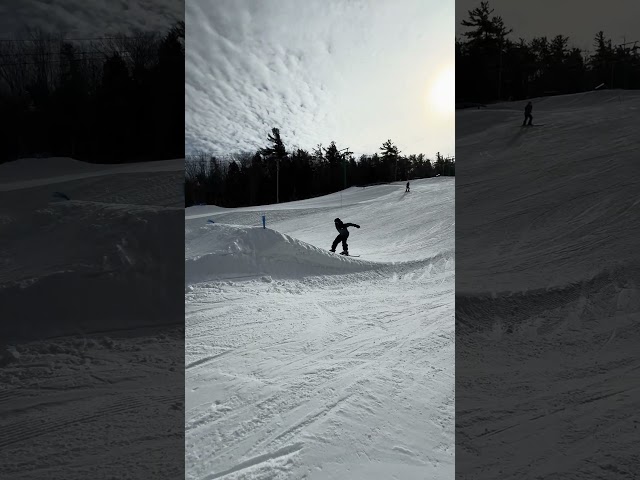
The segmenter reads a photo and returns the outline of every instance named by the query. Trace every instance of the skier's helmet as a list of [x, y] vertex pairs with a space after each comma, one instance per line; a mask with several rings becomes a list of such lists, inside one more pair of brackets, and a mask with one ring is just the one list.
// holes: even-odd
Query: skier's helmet
[[335, 218], [334, 221], [334, 223], [341, 223], [341, 220], [339, 218]]

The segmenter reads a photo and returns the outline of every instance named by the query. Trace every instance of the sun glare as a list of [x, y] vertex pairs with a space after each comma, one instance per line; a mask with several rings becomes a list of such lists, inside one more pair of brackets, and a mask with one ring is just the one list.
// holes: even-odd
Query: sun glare
[[455, 111], [455, 68], [452, 66], [448, 66], [438, 72], [437, 76], [430, 87], [428, 98], [428, 108], [430, 112], [447, 115], [452, 115]]

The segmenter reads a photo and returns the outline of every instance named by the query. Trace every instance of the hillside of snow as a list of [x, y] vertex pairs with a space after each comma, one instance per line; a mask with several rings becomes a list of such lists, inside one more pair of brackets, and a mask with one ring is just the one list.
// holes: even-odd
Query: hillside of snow
[[482, 478], [630, 478], [637, 469], [637, 454], [630, 450], [638, 421], [638, 396], [633, 393], [638, 380], [638, 346], [640, 342], [640, 256], [637, 246], [640, 235], [640, 92], [606, 91], [533, 99], [534, 126], [522, 128], [524, 102], [504, 103], [477, 110], [456, 112], [456, 154], [459, 164], [456, 193], [457, 249], [456, 302], [457, 380], [456, 435], [461, 474]]
[[[0, 165], [0, 460], [0, 478], [121, 478], [123, 468], [133, 476], [149, 475], [147, 462], [163, 465], [164, 471], [154, 473], [153, 478], [175, 478], [182, 473], [182, 457], [175, 452], [176, 438], [183, 430], [182, 379], [183, 357], [183, 241], [184, 215], [182, 194], [184, 169], [182, 160], [121, 165], [89, 164], [66, 158], [24, 159]], [[103, 465], [98, 473], [95, 464]]]
[[[186, 209], [185, 257], [186, 465], [186, 478], [301, 479], [454, 478], [454, 288], [455, 284], [454, 213], [454, 179], [436, 178], [412, 182], [409, 194], [401, 184], [356, 188], [310, 200], [258, 207], [231, 209], [203, 206]], [[350, 228], [349, 252], [360, 257], [345, 257], [328, 251], [336, 234], [333, 218], [361, 225], [360, 229]], [[261, 228], [264, 213], [267, 229]]]

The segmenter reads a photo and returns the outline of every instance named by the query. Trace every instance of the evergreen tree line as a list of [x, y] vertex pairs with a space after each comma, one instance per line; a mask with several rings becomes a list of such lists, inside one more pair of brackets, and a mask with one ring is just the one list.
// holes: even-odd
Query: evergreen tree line
[[458, 103], [473, 102], [485, 103], [503, 100], [517, 100], [547, 95], [577, 93], [602, 88], [640, 89], [640, 54], [637, 42], [616, 45], [601, 31], [594, 36], [594, 50], [590, 54], [570, 45], [568, 36], [560, 35], [550, 38], [543, 36], [526, 41], [520, 37], [516, 42], [506, 37], [514, 31], [506, 26], [501, 16], [493, 15], [494, 10], [490, 8], [489, 2], [483, 1], [478, 8], [468, 12], [468, 18], [460, 23], [468, 29], [461, 38], [456, 38], [456, 99]]
[[33, 156], [66, 156], [90, 162], [109, 163], [184, 158], [184, 22], [179, 22], [166, 33], [145, 33], [137, 35], [90, 39], [70, 39], [33, 30], [20, 38], [0, 41], [0, 101], [2, 141], [0, 145], [0, 162]]
[[320, 144], [310, 152], [300, 148], [287, 151], [278, 128], [273, 128], [268, 138], [269, 145], [254, 152], [238, 153], [225, 160], [202, 152], [187, 156], [185, 166], [185, 198], [187, 207], [196, 204], [212, 204], [224, 207], [252, 206], [299, 200], [328, 194], [353, 186], [361, 186], [430, 177], [439, 175], [455, 176], [455, 160], [438, 154], [433, 162], [422, 154], [403, 155], [391, 140], [384, 142], [377, 153], [356, 157], [347, 149], [339, 149], [335, 142], [331, 142], [327, 148]]

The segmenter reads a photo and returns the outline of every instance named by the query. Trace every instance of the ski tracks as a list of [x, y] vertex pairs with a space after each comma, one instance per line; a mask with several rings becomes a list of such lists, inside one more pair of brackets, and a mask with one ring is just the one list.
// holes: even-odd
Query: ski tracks
[[[364, 459], [375, 455], [414, 465], [452, 463], [454, 454], [437, 446], [451, 442], [453, 405], [447, 400], [453, 390], [453, 280], [453, 271], [441, 270], [434, 275], [429, 263], [417, 265], [416, 275], [405, 266], [395, 278], [386, 271], [373, 272], [340, 285], [342, 279], [319, 277], [301, 282], [245, 283], [242, 287], [226, 286], [224, 292], [213, 290], [209, 312], [200, 308], [187, 317], [187, 350], [194, 355], [187, 365], [187, 396], [193, 395], [194, 406], [186, 412], [186, 468], [190, 479], [233, 478], [302, 478], [309, 465], [341, 460], [346, 455]], [[216, 295], [228, 295], [229, 290], [235, 290], [233, 308], [215, 301]], [[424, 422], [418, 427], [404, 420], [419, 409]], [[425, 437], [434, 450], [426, 454]], [[204, 305], [202, 294], [197, 295], [199, 306]]]

